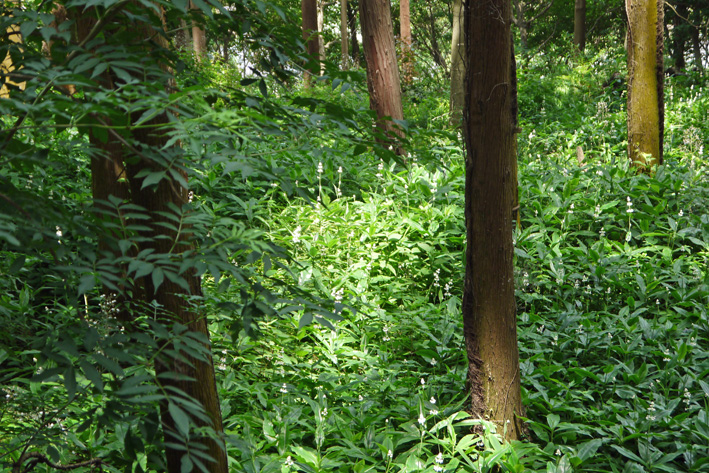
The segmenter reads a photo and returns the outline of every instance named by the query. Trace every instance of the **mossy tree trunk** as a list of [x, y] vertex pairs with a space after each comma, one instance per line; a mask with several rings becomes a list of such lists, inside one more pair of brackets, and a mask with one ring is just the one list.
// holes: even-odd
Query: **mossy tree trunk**
[[522, 427], [519, 417], [522, 413], [513, 275], [513, 212], [516, 188], [516, 109], [514, 67], [512, 59], [511, 12], [509, 0], [467, 0], [465, 5], [466, 71], [466, 91], [463, 127], [467, 147], [466, 164], [465, 208], [467, 240], [463, 303], [464, 333], [469, 364], [469, 379], [472, 397], [471, 411], [474, 417], [493, 421], [508, 440], [520, 438]]
[[626, 9], [628, 21], [627, 46], [628, 78], [627, 119], [628, 137], [628, 155], [632, 164], [642, 171], [648, 171], [654, 166], [663, 163], [664, 106], [663, 101], [663, 81], [664, 77], [663, 56], [663, 0], [626, 0]]

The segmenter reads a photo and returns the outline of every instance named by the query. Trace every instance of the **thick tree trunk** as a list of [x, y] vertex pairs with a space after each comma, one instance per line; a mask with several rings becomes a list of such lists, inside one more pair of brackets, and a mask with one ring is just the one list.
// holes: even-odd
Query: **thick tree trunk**
[[341, 15], [340, 22], [341, 48], [341, 66], [342, 70], [348, 70], [349, 61], [349, 46], [348, 27], [348, 23], [347, 0], [340, 0]]
[[311, 87], [312, 75], [317, 75], [319, 72], [319, 66], [315, 67], [315, 62], [319, 56], [318, 25], [318, 21], [317, 17], [318, 13], [317, 0], [301, 0], [302, 22], [302, 31], [303, 39], [306, 43], [308, 59], [309, 63], [304, 74], [305, 88]]
[[474, 417], [493, 421], [509, 440], [519, 438], [522, 427], [518, 416], [522, 414], [513, 276], [513, 217], [516, 129], [515, 125], [516, 107], [513, 90], [515, 82], [511, 75], [511, 13], [509, 0], [468, 0], [465, 5], [466, 60], [466, 100], [463, 126], [467, 146], [465, 204], [467, 240], [463, 304], [463, 320], [472, 396], [471, 411]]
[[[178, 322], [207, 341], [204, 355], [199, 358], [188, 356], [183, 351], [175, 355], [176, 347], [163, 351], [164, 355], [155, 360], [157, 379], [163, 392], [174, 398], [178, 391], [191, 401], [201, 406], [209, 422], [193, 416], [192, 421], [198, 426], [210, 426], [218, 435], [223, 432], [221, 415], [210, 348], [206, 319], [195, 312], [189, 302], [189, 297], [201, 295], [200, 279], [192, 273], [177, 274], [181, 262], [194, 250], [189, 229], [170, 230], [175, 224], [175, 208], [181, 209], [186, 201], [186, 191], [167, 169], [168, 165], [172, 169], [180, 151], [179, 147], [165, 148], [168, 139], [167, 128], [159, 128], [169, 123], [168, 116], [164, 113], [133, 131], [132, 137], [124, 138], [109, 134], [107, 142], [90, 133], [90, 141], [102, 152], [91, 158], [92, 189], [94, 200], [107, 200], [111, 196], [127, 199], [132, 203], [143, 208], [149, 217], [146, 230], [142, 232], [138, 251], [151, 250], [151, 256], [164, 256], [173, 266], [164, 269], [174, 271], [177, 277], [186, 281], [186, 288], [167, 278], [156, 288], [150, 275], [134, 283], [131, 309], [150, 307], [151, 313], [155, 310], [154, 301], [160, 309], [159, 319], [168, 326]], [[168, 473], [182, 473], [182, 457], [189, 454], [178, 446], [186, 442], [176, 434], [178, 428], [165, 400], [161, 405], [161, 421], [166, 443], [165, 453]], [[216, 473], [228, 473], [226, 452], [223, 442], [193, 432], [191, 437], [205, 446], [204, 452], [215, 460], [207, 465], [210, 471]], [[146, 56], [151, 53], [150, 46], [154, 41], [160, 42], [160, 46], [167, 47], [164, 37], [148, 25], [134, 24], [136, 44], [144, 48]], [[76, 21], [77, 40], [81, 41], [95, 25], [97, 15], [88, 14], [84, 10]], [[143, 177], [137, 177], [144, 170], [164, 172], [166, 177], [153, 189], [149, 186], [142, 188]], [[113, 88], [113, 82], [109, 74], [101, 78], [102, 88]], [[142, 116], [145, 110], [134, 112], [130, 118], [133, 123]], [[107, 118], [98, 117], [99, 122], [110, 124]], [[106, 241], [99, 241], [99, 247], [106, 246]], [[111, 31], [104, 31], [105, 36], [110, 36]], [[196, 466], [189, 471], [199, 471]], [[130, 164], [125, 164], [131, 156]]]
[[628, 156], [633, 165], [644, 171], [649, 171], [652, 166], [663, 163], [662, 149], [664, 124], [663, 83], [664, 78], [663, 55], [663, 0], [627, 0], [626, 5], [628, 21], [627, 47], [628, 51], [628, 88], [627, 111], [628, 143]]
[[[370, 106], [378, 114], [378, 126], [385, 135], [384, 141], [390, 144], [394, 143], [397, 135], [401, 137], [401, 130], [390, 120], [403, 120], [403, 114], [399, 72], [396, 55], [389, 0], [360, 0], [360, 17], [364, 50], [367, 67], [367, 81], [370, 99]], [[398, 146], [394, 144], [397, 152], [401, 152]]]
[[408, 85], [412, 83], [414, 78], [414, 59], [412, 45], [412, 39], [410, 15], [410, 5], [409, 0], [400, 0], [400, 25], [401, 47], [401, 56], [400, 60], [401, 66], [402, 83]]
[[465, 78], [465, 42], [463, 26], [464, 20], [464, 13], [463, 0], [454, 0], [453, 5], [451, 59], [451, 82], [450, 105], [450, 123], [454, 126], [459, 126], [461, 125], [464, 102]]
[[574, 32], [574, 43], [580, 51], [584, 51], [586, 39], [586, 0], [575, 0]]

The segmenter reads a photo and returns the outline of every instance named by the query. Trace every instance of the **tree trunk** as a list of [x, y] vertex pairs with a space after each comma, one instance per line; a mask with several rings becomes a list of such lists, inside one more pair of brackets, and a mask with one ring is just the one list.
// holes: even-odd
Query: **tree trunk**
[[628, 92], [627, 107], [628, 155], [633, 165], [643, 171], [649, 171], [652, 166], [663, 163], [662, 147], [664, 126], [663, 83], [664, 76], [663, 59], [663, 0], [627, 0], [626, 5], [628, 21], [627, 47], [628, 51]]
[[359, 67], [360, 55], [360, 48], [357, 33], [357, 16], [355, 8], [353, 7], [351, 3], [348, 3], [348, 21], [350, 32], [350, 39], [352, 46], [351, 55], [354, 67]]
[[412, 83], [414, 78], [414, 59], [412, 47], [412, 39], [410, 15], [410, 5], [409, 0], [400, 0], [400, 25], [401, 47], [401, 65], [402, 83], [408, 85]]
[[317, 11], [318, 13], [317, 0], [301, 0], [302, 20], [302, 30], [303, 40], [306, 42], [307, 54], [309, 56], [304, 75], [304, 84], [306, 88], [310, 88], [312, 81], [312, 75], [317, 75], [319, 72], [319, 67], [314, 64], [319, 55], [318, 28]]
[[[192, 23], [192, 43], [196, 59], [201, 62], [207, 55], [207, 45], [206, 32], [197, 21], [193, 20]], [[201, 15], [199, 8], [195, 7], [190, 1], [190, 7], [197, 15]]]
[[[401, 136], [401, 130], [390, 120], [403, 120], [403, 114], [399, 72], [396, 55], [389, 0], [360, 0], [360, 18], [364, 50], [367, 67], [367, 81], [370, 99], [370, 106], [378, 115], [378, 126], [384, 135], [382, 141], [392, 145], [396, 140], [396, 135]], [[397, 154], [402, 152], [396, 144]]]
[[431, 53], [435, 63], [439, 65], [446, 76], [448, 73], [448, 66], [442, 54], [437, 40], [438, 36], [435, 25], [436, 17], [434, 14], [432, 4], [430, 0], [428, 2], [429, 17], [430, 35]]
[[465, 42], [463, 26], [464, 18], [464, 13], [463, 0], [454, 0], [453, 7], [451, 58], [451, 82], [450, 105], [450, 123], [454, 126], [461, 126], [462, 114], [464, 104], [465, 58]]
[[520, 45], [523, 52], [528, 49], [528, 26], [525, 20], [525, 12], [523, 0], [513, 0], [514, 10], [514, 22], [517, 27], [519, 31], [520, 37]]
[[575, 0], [574, 32], [574, 43], [580, 51], [584, 51], [586, 39], [586, 0]]
[[479, 0], [466, 2], [464, 24], [466, 35], [466, 98], [463, 128], [467, 145], [465, 203], [467, 241], [463, 304], [464, 333], [469, 364], [469, 378], [472, 395], [471, 411], [474, 417], [493, 421], [508, 440], [519, 438], [522, 428], [519, 417], [522, 413], [513, 276], [513, 215], [516, 135], [513, 66], [510, 53], [512, 48], [510, 27], [511, 15], [509, 0]]
[[341, 45], [341, 66], [342, 70], [348, 70], [349, 61], [349, 48], [348, 27], [348, 23], [347, 0], [340, 0], [341, 14], [340, 23]]
[[701, 48], [700, 36], [698, 27], [691, 27], [691, 34], [693, 48], [694, 62], [696, 69], [702, 72], [704, 69]]
[[325, 4], [324, 0], [317, 0], [317, 30], [318, 34], [317, 38], [318, 44], [318, 60], [320, 65], [319, 70], [320, 75], [324, 75], [325, 71], [324, 68], [325, 54], [325, 50], [324, 39], [322, 33], [324, 30], [324, 12]]
[[[151, 313], [155, 310], [154, 301], [160, 309], [159, 320], [167, 325], [178, 323], [208, 341], [204, 356], [197, 358], [181, 353], [174, 355], [175, 347], [163, 351], [163, 355], [155, 360], [155, 372], [162, 391], [174, 399], [181, 392], [182, 396], [201, 406], [209, 422], [192, 416], [192, 421], [199, 427], [210, 426], [218, 435], [223, 432], [221, 415], [210, 348], [206, 319], [195, 312], [188, 301], [189, 296], [201, 296], [200, 279], [191, 272], [177, 274], [179, 266], [194, 249], [188, 228], [169, 230], [175, 227], [175, 208], [181, 209], [186, 201], [187, 190], [167, 170], [168, 165], [172, 171], [180, 151], [179, 145], [165, 149], [169, 136], [165, 125], [169, 123], [168, 115], [164, 113], [133, 130], [131, 137], [119, 139], [119, 135], [112, 135], [104, 142], [91, 132], [90, 141], [106, 156], [92, 156], [92, 191], [95, 200], [107, 200], [111, 194], [122, 199], [129, 198], [131, 203], [141, 207], [150, 218], [141, 236], [138, 251], [152, 250], [152, 256], [163, 256], [171, 262], [177, 277], [186, 281], [187, 289], [167, 278], [156, 288], [150, 275], [134, 283], [132, 308], [150, 307]], [[183, 456], [190, 454], [181, 446], [186, 442], [176, 434], [177, 426], [168, 407], [169, 399], [161, 403], [161, 422], [166, 444], [165, 453], [168, 473], [182, 473]], [[190, 435], [204, 446], [204, 452], [215, 460], [207, 465], [210, 471], [216, 473], [228, 473], [226, 451], [222, 442], [192, 431]], [[149, 25], [133, 23], [136, 44], [144, 48], [146, 57], [151, 54], [151, 44], [158, 41], [161, 47], [168, 47], [164, 36]], [[95, 25], [97, 16], [82, 11], [76, 22], [77, 41], [81, 42]], [[143, 177], [138, 177], [142, 171], [165, 172], [165, 176], [154, 189], [149, 186], [142, 189]], [[101, 87], [114, 88], [111, 76], [101, 77]], [[139, 110], [130, 115], [130, 122], [136, 122], [146, 110]], [[99, 122], [111, 124], [107, 119], [98, 117]], [[111, 31], [103, 31], [106, 38], [111, 36]], [[165, 158], [166, 153], [170, 155], [169, 163]], [[196, 466], [189, 471], [199, 471]]]

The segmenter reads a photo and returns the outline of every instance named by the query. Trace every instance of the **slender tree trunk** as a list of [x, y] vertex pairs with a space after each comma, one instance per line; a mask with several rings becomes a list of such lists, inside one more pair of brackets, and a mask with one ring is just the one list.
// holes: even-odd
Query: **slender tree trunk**
[[402, 83], [408, 85], [412, 83], [414, 78], [414, 59], [412, 45], [412, 39], [410, 13], [410, 5], [409, 0], [400, 0], [400, 25], [401, 47], [401, 67]]
[[357, 13], [355, 9], [350, 2], [348, 5], [348, 21], [350, 33], [350, 39], [352, 46], [351, 55], [354, 67], [358, 67], [360, 63], [360, 49], [359, 42], [357, 38]]
[[451, 84], [450, 107], [450, 121], [451, 125], [457, 126], [461, 125], [464, 102], [465, 80], [465, 42], [463, 26], [464, 20], [464, 11], [463, 0], [454, 0], [453, 5], [452, 37], [451, 54]]
[[465, 204], [467, 239], [463, 305], [463, 320], [472, 396], [471, 411], [474, 417], [493, 421], [508, 440], [519, 438], [522, 427], [518, 417], [522, 414], [513, 276], [513, 224], [515, 149], [516, 134], [513, 68], [510, 52], [512, 48], [510, 27], [511, 15], [509, 0], [468, 0], [465, 6], [466, 60], [466, 100], [463, 127], [467, 146]]
[[341, 66], [342, 70], [348, 70], [349, 61], [349, 48], [348, 25], [348, 21], [347, 0], [340, 0], [340, 11], [341, 15], [340, 22], [341, 46]]
[[318, 60], [320, 65], [319, 70], [321, 76], [325, 73], [324, 67], [325, 55], [325, 48], [324, 39], [322, 33], [324, 30], [324, 12], [325, 4], [324, 0], [317, 0], [317, 30], [318, 34], [317, 38], [318, 44]]
[[520, 37], [520, 44], [523, 52], [528, 49], [528, 25], [525, 19], [525, 11], [524, 4], [523, 0], [513, 0], [514, 10], [514, 22], [517, 27], [519, 31]]
[[427, 1], [429, 13], [430, 40], [431, 48], [431, 53], [434, 60], [442, 69], [446, 76], [448, 73], [448, 66], [440, 50], [438, 42], [438, 35], [435, 24], [436, 20], [436, 16], [434, 14], [431, 0]]
[[691, 30], [691, 35], [693, 48], [694, 62], [695, 66], [699, 71], [703, 71], [704, 69], [699, 31], [699, 27], [693, 27]]
[[319, 57], [318, 25], [318, 21], [317, 17], [318, 13], [317, 0], [301, 0], [302, 22], [302, 32], [303, 38], [306, 43], [309, 64], [306, 66], [306, 70], [304, 75], [305, 87], [310, 88], [312, 81], [312, 75], [317, 75], [319, 71], [319, 66], [315, 67], [315, 60]]
[[[198, 61], [202, 61], [207, 55], [207, 45], [206, 32], [197, 21], [193, 20], [192, 23], [192, 43], [195, 56]], [[194, 12], [201, 16], [200, 10], [190, 2], [190, 6], [193, 12]]]
[[575, 0], [574, 32], [574, 43], [580, 51], [584, 51], [586, 39], [586, 0]]
[[[6, 84], [17, 86], [24, 91], [26, 83], [16, 83], [9, 79], [5, 79], [4, 82], [0, 83], [0, 98], [9, 98], [9, 94], [10, 92]], [[22, 36], [19, 27], [14, 25], [8, 27], [5, 33], [13, 43], [22, 43]], [[15, 68], [12, 63], [11, 57], [7, 53], [0, 66], [0, 73], [6, 74], [12, 72]], [[20, 8], [21, 4], [20, 0], [10, 0], [10, 3], [14, 5], [16, 8]]]
[[[370, 106], [376, 112], [379, 119], [378, 126], [385, 136], [384, 141], [391, 143], [397, 135], [401, 136], [401, 130], [390, 120], [403, 120], [403, 114], [399, 72], [396, 55], [389, 0], [360, 0], [360, 15], [365, 58], [367, 65], [367, 81], [370, 98]], [[395, 146], [400, 154], [399, 147]]]
[[628, 139], [628, 155], [633, 165], [644, 171], [649, 171], [652, 166], [663, 163], [662, 149], [664, 124], [663, 83], [664, 78], [663, 55], [663, 0], [627, 0], [626, 5], [628, 21], [627, 47], [628, 51], [628, 94], [627, 105]]

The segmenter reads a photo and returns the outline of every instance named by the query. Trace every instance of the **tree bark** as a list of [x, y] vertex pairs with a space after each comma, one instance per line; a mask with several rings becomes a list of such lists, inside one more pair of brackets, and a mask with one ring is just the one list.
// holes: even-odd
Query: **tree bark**
[[324, 0], [317, 0], [317, 29], [318, 37], [317, 35], [318, 47], [318, 60], [320, 65], [319, 70], [320, 75], [324, 75], [325, 72], [324, 67], [325, 66], [324, 62], [326, 57], [325, 52], [325, 48], [324, 39], [322, 33], [324, 30], [324, 9], [326, 5]]
[[513, 217], [516, 126], [515, 80], [512, 76], [513, 66], [510, 52], [512, 48], [510, 27], [511, 13], [509, 0], [467, 0], [465, 5], [466, 61], [466, 98], [463, 128], [467, 145], [465, 203], [467, 241], [463, 304], [464, 333], [469, 364], [469, 378], [472, 397], [471, 410], [474, 417], [493, 421], [508, 440], [519, 438], [522, 428], [519, 418], [522, 412], [513, 275]]
[[462, 114], [464, 105], [465, 77], [465, 42], [463, 26], [464, 20], [464, 11], [463, 0], [454, 0], [453, 7], [451, 58], [451, 82], [450, 105], [450, 123], [454, 126], [460, 126], [462, 121]]
[[402, 136], [402, 131], [390, 120], [403, 120], [403, 114], [399, 72], [396, 55], [389, 0], [360, 0], [360, 17], [364, 50], [367, 67], [367, 81], [370, 99], [370, 106], [378, 115], [378, 127], [384, 133], [383, 141], [395, 147], [398, 153], [402, 152], [396, 142], [396, 136]]
[[348, 70], [349, 61], [349, 46], [348, 27], [348, 23], [347, 0], [340, 0], [341, 15], [340, 22], [341, 48], [341, 66], [342, 70]]
[[400, 0], [400, 22], [401, 56], [401, 67], [402, 83], [408, 85], [413, 82], [414, 74], [414, 59], [412, 45], [412, 39], [410, 13], [410, 4], [409, 0]]
[[[139, 310], [143, 307], [150, 307], [151, 313], [155, 310], [154, 301], [160, 309], [159, 320], [168, 326], [178, 322], [207, 341], [204, 356], [197, 358], [181, 353], [156, 358], [155, 371], [162, 391], [173, 398], [179, 395], [201, 406], [208, 421], [193, 416], [192, 420], [198, 427], [211, 426], [218, 436], [223, 430], [206, 319], [195, 311], [188, 301], [189, 297], [201, 295], [200, 279], [192, 271], [178, 274], [179, 262], [183, 262], [194, 250], [189, 229], [169, 230], [175, 223], [175, 208], [181, 209], [186, 201], [187, 190], [168, 171], [168, 166], [172, 170], [181, 151], [179, 146], [165, 148], [169, 136], [165, 127], [169, 122], [167, 113], [163, 113], [133, 130], [131, 136], [119, 139], [119, 135], [112, 135], [104, 142], [91, 132], [89, 141], [101, 151], [91, 160], [93, 197], [97, 200], [106, 200], [113, 195], [141, 207], [150, 218], [138, 244], [138, 251], [151, 250], [154, 256], [165, 256], [173, 266], [169, 269], [186, 282], [186, 288], [167, 278], [156, 288], [150, 275], [134, 282], [132, 309]], [[161, 403], [161, 422], [166, 441], [165, 454], [168, 473], [182, 473], [182, 457], [188, 454], [185, 449], [173, 446], [185, 443], [177, 434], [177, 426], [168, 409], [169, 399]], [[192, 432], [193, 438], [205, 446], [204, 452], [215, 460], [207, 465], [210, 471], [216, 473], [228, 473], [226, 451], [222, 441]], [[134, 23], [135, 44], [147, 58], [151, 55], [151, 44], [157, 41], [162, 48], [167, 46], [163, 32], [151, 25]], [[95, 25], [97, 16], [83, 11], [75, 17], [77, 38], [80, 43]], [[165, 172], [165, 176], [155, 188], [141, 186], [145, 177], [138, 177], [143, 170]], [[99, 79], [103, 88], [114, 88], [113, 79], [108, 75]], [[130, 122], [136, 122], [145, 111], [141, 110], [130, 115]], [[109, 119], [98, 117], [99, 121], [110, 124]], [[104, 31], [104, 37], [111, 37], [111, 31]], [[163, 352], [174, 352], [178, 347]], [[200, 471], [196, 466], [190, 471]]]
[[[207, 45], [206, 32], [198, 22], [193, 19], [192, 22], [192, 39], [193, 49], [196, 59], [201, 62], [207, 55]], [[198, 15], [201, 15], [199, 8], [195, 7], [190, 1], [190, 7], [193, 12]]]
[[354, 66], [358, 67], [360, 63], [360, 49], [359, 42], [357, 38], [357, 13], [355, 9], [350, 2], [348, 5], [348, 21], [350, 33], [350, 40], [352, 45], [351, 56]]
[[662, 164], [663, 160], [663, 149], [664, 115], [663, 92], [664, 69], [663, 64], [663, 0], [626, 0], [626, 9], [628, 21], [627, 46], [628, 52], [628, 92], [627, 107], [628, 155], [632, 164], [642, 171], [649, 172], [652, 166]]
[[306, 43], [308, 61], [304, 75], [304, 84], [307, 89], [312, 85], [312, 75], [317, 75], [319, 72], [319, 66], [315, 67], [315, 62], [319, 55], [318, 26], [318, 22], [317, 17], [318, 13], [317, 0], [301, 0], [302, 22], [302, 31], [303, 39]]
[[583, 52], [585, 48], [586, 36], [586, 0], [575, 0], [574, 32], [574, 43], [579, 50]]
[[701, 45], [699, 31], [699, 27], [692, 27], [691, 31], [692, 44], [693, 48], [694, 62], [696, 69], [703, 72], [704, 68], [701, 49]]

